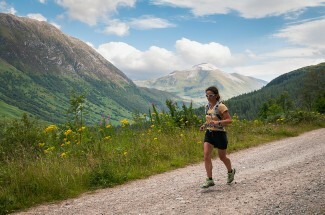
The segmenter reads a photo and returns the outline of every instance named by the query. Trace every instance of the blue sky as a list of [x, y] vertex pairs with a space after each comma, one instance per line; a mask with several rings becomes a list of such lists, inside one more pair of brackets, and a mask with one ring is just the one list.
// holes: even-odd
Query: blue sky
[[87, 43], [133, 80], [140, 80], [156, 78], [167, 75], [175, 70], [184, 70], [201, 63], [211, 63], [223, 71], [229, 73], [235, 72], [240, 74], [254, 77], [269, 81], [282, 74], [304, 66], [317, 64], [325, 61], [325, 0], [240, 0], [125, 0], [0, 0], [0, 12], [9, 13], [19, 16], [32, 18], [41, 21], [46, 21], [55, 26], [68, 35], [75, 37]]

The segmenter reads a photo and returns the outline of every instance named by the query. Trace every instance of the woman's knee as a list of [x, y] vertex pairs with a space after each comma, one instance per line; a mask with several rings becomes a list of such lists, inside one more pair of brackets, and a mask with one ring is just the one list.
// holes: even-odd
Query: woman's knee
[[219, 154], [219, 158], [221, 161], [225, 161], [228, 160], [227, 156], [226, 155], [222, 155], [220, 156]]

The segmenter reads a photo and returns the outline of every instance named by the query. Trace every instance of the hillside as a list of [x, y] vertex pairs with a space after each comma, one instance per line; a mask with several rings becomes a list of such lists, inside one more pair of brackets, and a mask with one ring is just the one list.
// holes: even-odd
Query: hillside
[[[70, 106], [69, 100], [73, 92], [86, 95], [86, 121], [94, 123], [99, 121], [101, 114], [111, 115], [112, 122], [116, 122], [123, 118], [130, 118], [133, 111], [147, 112], [152, 102], [163, 107], [166, 99], [178, 99], [177, 97], [165, 92], [153, 93], [149, 90], [139, 88], [122, 72], [85, 43], [77, 39], [64, 34], [59, 30], [46, 22], [42, 22], [31, 19], [0, 13], [0, 101], [9, 107], [14, 107], [23, 112], [29, 113], [46, 121], [53, 122], [64, 122], [66, 117], [66, 111]], [[5, 116], [9, 112], [4, 110], [0, 112]]]
[[217, 86], [223, 99], [228, 99], [232, 97], [259, 89], [268, 83], [262, 80], [234, 73], [230, 74], [224, 72], [209, 63], [203, 63], [192, 67], [192, 69], [179, 71], [175, 71], [166, 76], [151, 80], [139, 81], [134, 81], [138, 86], [142, 86], [150, 88], [153, 88], [165, 91], [170, 92], [188, 101], [192, 101], [197, 104], [202, 105], [206, 103], [206, 100], [204, 96], [204, 90], [209, 86], [213, 85]]
[[282, 75], [274, 79], [264, 87], [262, 89], [249, 93], [234, 97], [226, 101], [226, 103], [231, 111], [232, 114], [236, 113], [240, 118], [251, 119], [256, 118], [259, 111], [263, 104], [269, 100], [277, 98], [286, 91], [293, 102], [296, 108], [301, 109], [311, 110], [314, 102], [316, 98], [321, 97], [325, 100], [325, 63], [320, 63], [320, 64], [301, 68]]

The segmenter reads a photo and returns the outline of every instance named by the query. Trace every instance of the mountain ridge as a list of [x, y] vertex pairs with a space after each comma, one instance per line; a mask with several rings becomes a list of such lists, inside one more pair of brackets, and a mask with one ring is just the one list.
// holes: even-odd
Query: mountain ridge
[[191, 69], [185, 70], [176, 70], [165, 76], [159, 78], [141, 81], [134, 81], [135, 84], [142, 87], [154, 88], [172, 93], [182, 98], [187, 101], [193, 101], [200, 104], [203, 104], [207, 101], [203, 95], [206, 87], [213, 85], [217, 86], [223, 99], [228, 99], [232, 97], [259, 89], [267, 84], [267, 82], [263, 80], [241, 75], [236, 73], [226, 73], [209, 63], [201, 63], [203, 64], [194, 65]]
[[118, 123], [123, 118], [132, 118], [133, 112], [147, 112], [152, 102], [164, 108], [166, 98], [180, 100], [177, 96], [161, 91], [158, 98], [157, 92], [152, 92], [136, 86], [126, 75], [84, 42], [63, 33], [58, 29], [47, 23], [23, 17], [0, 13], [0, 100], [25, 112], [49, 122], [61, 123], [66, 120], [66, 111], [69, 107], [72, 92], [79, 94], [85, 94], [88, 107], [87, 112], [89, 113], [85, 121], [93, 123], [98, 122], [102, 114], [111, 115], [112, 122]]
[[[309, 111], [313, 110], [312, 106], [318, 106], [325, 105], [325, 88], [324, 90], [325, 82], [325, 62], [316, 65], [312, 65], [300, 68], [281, 75], [272, 80], [265, 86], [259, 90], [234, 97], [227, 100], [225, 102], [233, 114], [236, 113], [239, 118], [251, 120], [256, 118], [264, 103], [265, 103], [272, 99], [278, 99], [282, 95], [287, 95], [286, 101], [291, 101], [297, 109], [304, 109]], [[319, 102], [319, 104], [315, 103]]]

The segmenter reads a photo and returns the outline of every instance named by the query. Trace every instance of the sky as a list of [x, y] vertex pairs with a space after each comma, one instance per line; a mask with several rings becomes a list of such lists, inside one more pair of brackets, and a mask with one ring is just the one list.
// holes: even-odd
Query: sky
[[305, 66], [314, 65], [325, 61], [325, 0], [179, 0], [0, 0], [0, 12], [13, 14], [17, 16], [26, 17], [50, 23], [66, 34], [81, 40], [93, 48], [124, 73], [132, 80], [146, 80], [162, 77], [176, 70], [187, 70], [198, 64], [205, 63], [210, 63], [227, 73], [237, 73], [269, 81], [283, 74]]

